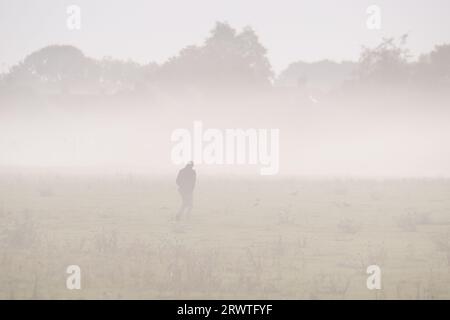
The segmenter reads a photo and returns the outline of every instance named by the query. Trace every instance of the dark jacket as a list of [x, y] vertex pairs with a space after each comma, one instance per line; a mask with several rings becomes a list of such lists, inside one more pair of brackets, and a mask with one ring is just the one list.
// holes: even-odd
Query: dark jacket
[[181, 192], [193, 192], [195, 186], [196, 180], [196, 172], [190, 167], [186, 167], [182, 169], [181, 169], [178, 174], [176, 180], [176, 182]]

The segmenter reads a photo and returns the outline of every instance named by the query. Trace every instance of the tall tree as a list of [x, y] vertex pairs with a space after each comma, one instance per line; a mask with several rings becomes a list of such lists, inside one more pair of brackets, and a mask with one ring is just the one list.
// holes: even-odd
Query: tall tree
[[12, 68], [8, 76], [10, 82], [31, 84], [42, 83], [53, 86], [64, 92], [70, 91], [72, 87], [98, 79], [98, 69], [95, 61], [89, 58], [85, 57], [81, 51], [75, 47], [66, 45], [52, 45], [43, 48], [27, 56], [23, 62]]
[[435, 46], [434, 50], [428, 54], [421, 56], [418, 63], [415, 66], [414, 80], [418, 83], [425, 86], [434, 87], [438, 88], [444, 86], [446, 87], [450, 86], [450, 45], [448, 44], [441, 45]]
[[408, 80], [410, 71], [408, 63], [408, 60], [410, 56], [408, 50], [404, 48], [404, 44], [406, 43], [407, 35], [403, 35], [398, 43], [396, 42], [395, 38], [384, 38], [380, 44], [374, 48], [364, 48], [359, 61], [359, 76], [361, 81], [388, 85], [401, 83]]
[[180, 51], [179, 55], [172, 58], [162, 66], [161, 77], [169, 84], [175, 84], [187, 86], [226, 88], [270, 85], [274, 73], [266, 56], [266, 49], [261, 45], [257, 36], [251, 28], [245, 28], [240, 34], [226, 23], [218, 22], [202, 46], [190, 46]]

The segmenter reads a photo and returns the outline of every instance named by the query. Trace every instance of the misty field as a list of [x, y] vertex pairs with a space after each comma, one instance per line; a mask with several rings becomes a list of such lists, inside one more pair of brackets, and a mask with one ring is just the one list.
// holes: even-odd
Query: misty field
[[[375, 180], [283, 178], [203, 177], [200, 172], [192, 216], [177, 223], [174, 218], [180, 202], [172, 176], [158, 177], [131, 175], [110, 175], [2, 174], [0, 181], [0, 299], [30, 298], [35, 299], [89, 299], [216, 298], [349, 299], [427, 299], [450, 298], [450, 180]], [[368, 290], [366, 286], [366, 268], [373, 264], [380, 266], [382, 273], [382, 290]], [[82, 290], [67, 290], [66, 285], [66, 267], [78, 264], [81, 268]]]

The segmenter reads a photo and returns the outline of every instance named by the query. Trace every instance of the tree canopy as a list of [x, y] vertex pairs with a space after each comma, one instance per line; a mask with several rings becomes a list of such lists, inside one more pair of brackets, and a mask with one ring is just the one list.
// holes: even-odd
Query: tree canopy
[[155, 63], [140, 64], [130, 60], [125, 61], [107, 57], [96, 59], [88, 57], [78, 48], [68, 45], [50, 45], [30, 54], [22, 61], [0, 76], [0, 86], [4, 88], [25, 88], [44, 93], [89, 93], [113, 94], [150, 88], [205, 91], [212, 90], [245, 90], [253, 88], [263, 90], [271, 86], [312, 87], [323, 90], [333, 89], [349, 81], [362, 85], [377, 87], [403, 85], [412, 85], [433, 88], [449, 87], [450, 83], [450, 44], [437, 45], [432, 52], [420, 56], [418, 60], [411, 62], [411, 55], [406, 46], [408, 35], [404, 35], [399, 38], [384, 38], [379, 45], [372, 48], [363, 47], [359, 61], [338, 63], [328, 60], [311, 63], [299, 61], [291, 64], [276, 79], [267, 55], [267, 51], [252, 28], [246, 27], [238, 31], [225, 22], [217, 22], [201, 45], [191, 45], [184, 48], [176, 55], [159, 65]]

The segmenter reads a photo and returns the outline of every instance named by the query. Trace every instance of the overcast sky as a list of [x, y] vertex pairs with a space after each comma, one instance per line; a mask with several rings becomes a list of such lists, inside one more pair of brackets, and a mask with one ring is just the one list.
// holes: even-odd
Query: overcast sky
[[[435, 44], [450, 43], [450, 0], [377, 0], [373, 1], [359, 0], [221, 0], [160, 0], [124, 0], [120, 1], [106, 0], [0, 0], [0, 70], [4, 71], [33, 51], [50, 44], [71, 44], [80, 48], [88, 56], [100, 58], [107, 55], [123, 59], [130, 58], [139, 62], [162, 62], [188, 44], [200, 44], [213, 26], [215, 21], [226, 21], [238, 29], [248, 25], [254, 28], [265, 46], [275, 71], [279, 72], [290, 63], [298, 60], [313, 61], [329, 58], [335, 60], [356, 60], [362, 45], [374, 45], [384, 36], [398, 36], [410, 32], [409, 45], [414, 55], [430, 51]], [[370, 30], [366, 27], [367, 7], [374, 4], [382, 9], [382, 21], [381, 30]], [[66, 7], [72, 3], [81, 7], [81, 30], [69, 30], [66, 25], [67, 16]]]

